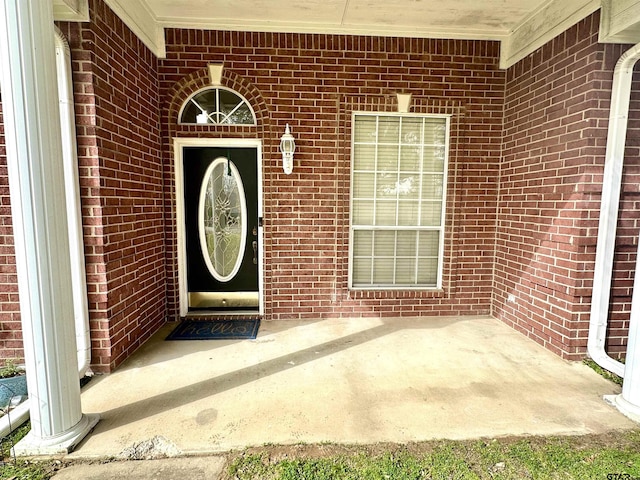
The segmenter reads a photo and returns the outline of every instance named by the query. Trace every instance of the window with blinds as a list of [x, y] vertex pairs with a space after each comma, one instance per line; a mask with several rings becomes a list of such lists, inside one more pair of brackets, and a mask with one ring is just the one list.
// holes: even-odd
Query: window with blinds
[[444, 229], [444, 212], [446, 195], [449, 123], [449, 116], [423, 116], [403, 114], [386, 114], [354, 113], [352, 147], [350, 253], [349, 273], [350, 289], [382, 289], [441, 288]]

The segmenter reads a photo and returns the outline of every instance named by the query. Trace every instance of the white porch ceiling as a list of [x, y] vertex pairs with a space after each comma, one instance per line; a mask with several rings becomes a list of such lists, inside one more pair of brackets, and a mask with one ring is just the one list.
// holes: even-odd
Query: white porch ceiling
[[[160, 58], [164, 56], [164, 28], [169, 27], [253, 31], [354, 34], [430, 38], [482, 39], [501, 41], [501, 65], [504, 69], [534, 51], [556, 35], [600, 8], [603, 8], [603, 20], [608, 22], [605, 36], [601, 41], [618, 41], [621, 27], [634, 34], [640, 19], [640, 0], [297, 0], [104, 0]], [[78, 21], [87, 10], [87, 0], [53, 0], [56, 18], [67, 19], [75, 13]]]
[[193, 24], [223, 28], [258, 30], [328, 31], [346, 33], [390, 34], [422, 37], [436, 33], [455, 37], [466, 36], [486, 38], [500, 38], [506, 36], [532, 13], [540, 9], [549, 0], [332, 0], [142, 0], [160, 23], [167, 26], [185, 26]]

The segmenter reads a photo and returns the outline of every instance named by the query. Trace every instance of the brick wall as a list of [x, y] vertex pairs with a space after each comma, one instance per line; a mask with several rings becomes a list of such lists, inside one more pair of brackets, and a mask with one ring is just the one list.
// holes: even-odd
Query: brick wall
[[[585, 353], [587, 336], [605, 148], [612, 73], [614, 65], [622, 50], [619, 46], [597, 44], [599, 16], [595, 13], [508, 70], [506, 82], [503, 159], [500, 174], [500, 188], [495, 275], [495, 315], [551, 350], [568, 358], [579, 358]], [[637, 217], [637, 208], [630, 197], [623, 200], [621, 219], [624, 227], [620, 234], [613, 291], [611, 352], [620, 351], [628, 317], [630, 280], [633, 274], [635, 255], [628, 250], [631, 234], [627, 217]], [[638, 194], [627, 166], [626, 194]]]
[[[405, 39], [352, 36], [214, 32], [176, 29], [167, 31], [167, 60], [157, 60], [101, 0], [90, 0], [91, 24], [59, 24], [72, 49], [79, 159], [94, 369], [109, 372], [151, 335], [168, 316], [175, 318], [178, 312], [176, 231], [172, 137], [259, 138], [263, 141], [263, 174], [265, 233], [265, 315], [267, 319], [310, 319], [332, 317], [481, 314], [491, 313], [567, 359], [582, 356], [586, 342], [612, 69], [623, 48], [597, 44], [598, 15], [589, 17], [504, 73], [498, 69], [498, 43], [477, 41]], [[351, 116], [353, 111], [395, 112], [397, 92], [413, 94], [411, 112], [451, 114], [452, 120], [443, 292], [349, 292], [347, 274]], [[614, 278], [609, 349], [614, 354], [623, 350], [628, 321], [638, 228], [640, 96], [633, 97]], [[258, 126], [177, 126], [178, 109], [190, 94], [208, 84], [207, 63], [224, 63], [223, 85], [238, 91], [252, 104], [258, 119]], [[16, 278], [0, 103], [0, 356], [21, 358]], [[297, 144], [294, 174], [287, 176], [281, 170], [278, 143], [286, 123], [291, 123]]]
[[153, 334], [165, 320], [165, 263], [161, 140], [160, 135], [157, 59], [101, 0], [90, 1], [92, 23], [79, 24], [79, 37], [72, 47], [76, 75], [76, 89], [82, 148], [80, 155], [83, 206], [90, 268], [88, 273], [93, 279], [90, 296], [93, 325], [94, 364], [103, 370], [115, 367]]
[[165, 320], [165, 266], [162, 167], [160, 140], [157, 59], [101, 0], [91, 0], [90, 5], [91, 23], [59, 24], [69, 41], [72, 53], [80, 176], [92, 344], [92, 368], [97, 371], [111, 371], [154, 333]]
[[0, 364], [9, 359], [14, 359], [19, 363], [23, 361], [22, 337], [21, 332], [20, 314], [14, 246], [8, 180], [3, 119], [1, 97], [0, 98]]
[[[368, 316], [481, 314], [490, 312], [497, 184], [500, 151], [504, 73], [498, 69], [498, 43], [489, 42], [407, 39], [352, 36], [222, 32], [168, 29], [167, 34], [167, 59], [159, 62], [162, 92], [166, 102], [167, 139], [174, 136], [222, 137], [226, 136], [262, 137], [265, 232], [265, 315], [267, 319], [322, 318], [340, 316]], [[447, 206], [447, 237], [443, 292], [348, 292], [347, 283], [348, 211], [351, 111], [396, 111], [396, 92], [413, 94], [412, 112], [452, 114], [453, 121]], [[259, 109], [258, 127], [238, 127], [229, 132], [214, 126], [177, 126], [178, 107], [191, 93], [207, 84], [206, 69], [207, 63], [224, 63], [223, 85], [234, 87]], [[288, 176], [282, 172], [277, 144], [287, 122], [292, 126], [297, 144], [294, 173]], [[172, 314], [176, 314], [176, 281], [172, 279], [169, 289], [172, 300]], [[170, 212], [168, 218], [169, 238], [175, 239], [175, 220]], [[173, 192], [173, 170], [168, 168], [166, 192]], [[174, 263], [176, 245], [174, 239], [168, 244]], [[174, 200], [169, 198], [168, 207], [174, 209]], [[173, 157], [168, 147], [164, 155]]]

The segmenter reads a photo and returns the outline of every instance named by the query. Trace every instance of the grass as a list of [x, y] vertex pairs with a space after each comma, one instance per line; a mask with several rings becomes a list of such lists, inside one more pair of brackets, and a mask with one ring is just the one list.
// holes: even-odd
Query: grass
[[468, 441], [437, 441], [403, 446], [387, 445], [352, 447], [331, 445], [280, 447], [272, 446], [249, 450], [231, 457], [225, 478], [237, 480], [399, 480], [500, 479], [504, 480], [543, 479], [640, 479], [640, 430], [588, 436], [568, 437], [534, 437]]
[[[363, 446], [350, 446], [326, 444], [282, 446], [271, 445], [228, 454], [228, 466], [222, 480], [470, 480], [522, 480], [526, 479], [591, 480], [627, 480], [640, 479], [640, 430], [613, 432], [599, 435], [542, 437], [523, 437], [461, 441], [435, 441], [403, 445], [383, 444]], [[8, 455], [9, 449], [3, 445], [3, 453], [6, 463], [0, 467], [0, 480], [46, 480], [51, 478], [57, 470], [64, 467], [59, 461], [30, 462], [23, 460], [13, 461]], [[25, 426], [15, 432], [16, 439], [24, 436], [30, 427]]]
[[[623, 382], [623, 378], [609, 371], [604, 369], [591, 359], [586, 357], [583, 361], [583, 363], [593, 369], [597, 373], [603, 377], [621, 386]], [[620, 360], [623, 362], [624, 364], [624, 360]]]
[[23, 459], [14, 459], [11, 455], [10, 451], [13, 445], [22, 439], [30, 431], [30, 423], [27, 423], [18, 428], [10, 435], [2, 439], [1, 447], [2, 461], [0, 465], [0, 480], [48, 480], [53, 476], [56, 470], [60, 468], [61, 462], [51, 461], [44, 461], [40, 462]]
[[0, 467], [0, 479], [5, 480], [47, 480], [51, 478], [54, 473], [48, 464], [36, 462], [23, 461], [15, 464], [6, 464]]

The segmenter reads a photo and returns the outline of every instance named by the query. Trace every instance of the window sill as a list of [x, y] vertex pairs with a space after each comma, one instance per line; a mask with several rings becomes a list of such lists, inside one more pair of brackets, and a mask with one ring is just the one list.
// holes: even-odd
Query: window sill
[[368, 298], [441, 298], [445, 296], [445, 292], [442, 288], [398, 289], [366, 288], [352, 288], [349, 289], [349, 297], [353, 299]]

